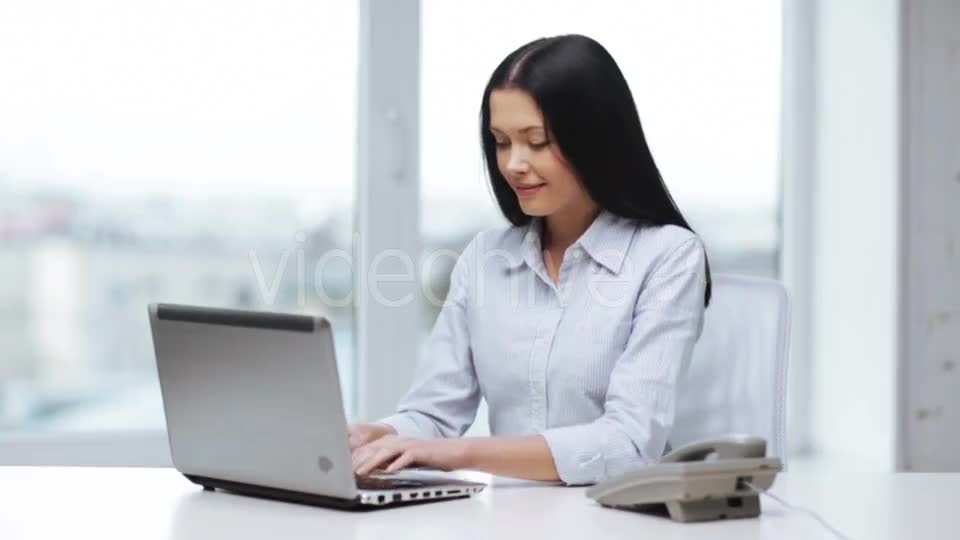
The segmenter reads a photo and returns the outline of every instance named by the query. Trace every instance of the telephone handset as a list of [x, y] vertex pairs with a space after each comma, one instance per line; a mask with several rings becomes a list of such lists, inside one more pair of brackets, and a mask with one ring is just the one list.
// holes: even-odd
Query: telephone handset
[[586, 495], [604, 506], [667, 515], [677, 521], [702, 521], [731, 518], [757, 517], [760, 512], [759, 496], [753, 488], [768, 489], [782, 468], [781, 459], [764, 457], [766, 452], [766, 441], [762, 438], [745, 435], [729, 435], [720, 438], [694, 442], [676, 449], [665, 455], [658, 464], [598, 484], [588, 489]]
[[730, 435], [720, 438], [691, 443], [670, 452], [661, 459], [659, 463], [704, 461], [709, 459], [713, 454], [718, 459], [751, 458], [764, 458], [766, 451], [766, 441], [758, 437], [743, 435]]

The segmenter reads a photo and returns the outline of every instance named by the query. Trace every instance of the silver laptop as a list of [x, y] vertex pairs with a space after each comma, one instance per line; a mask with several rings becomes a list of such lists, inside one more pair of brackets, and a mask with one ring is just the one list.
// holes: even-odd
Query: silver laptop
[[348, 509], [369, 509], [465, 497], [480, 492], [486, 485], [413, 471], [356, 477], [353, 470], [330, 323], [322, 317], [168, 304], [150, 304], [149, 313], [172, 458], [176, 468], [190, 480], [209, 490], [219, 489], [256, 496]]

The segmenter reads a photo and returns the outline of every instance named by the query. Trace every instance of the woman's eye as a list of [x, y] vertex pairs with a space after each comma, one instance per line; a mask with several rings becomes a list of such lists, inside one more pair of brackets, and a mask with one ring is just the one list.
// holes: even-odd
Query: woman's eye
[[505, 148], [509, 146], [510, 144], [509, 142], [499, 141], [495, 141], [495, 146], [499, 147], [500, 148]]
[[538, 150], [545, 148], [550, 145], [549, 141], [545, 141], [541, 142], [531, 142], [530, 145], [531, 148]]

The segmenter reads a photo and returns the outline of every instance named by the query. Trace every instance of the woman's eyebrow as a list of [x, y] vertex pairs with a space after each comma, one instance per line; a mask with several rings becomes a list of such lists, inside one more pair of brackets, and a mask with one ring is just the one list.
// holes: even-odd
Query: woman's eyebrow
[[[519, 132], [525, 132], [536, 129], [544, 130], [543, 126], [537, 125], [531, 125], [520, 129]], [[497, 127], [491, 126], [490, 129], [499, 133], [503, 133], [503, 131]]]

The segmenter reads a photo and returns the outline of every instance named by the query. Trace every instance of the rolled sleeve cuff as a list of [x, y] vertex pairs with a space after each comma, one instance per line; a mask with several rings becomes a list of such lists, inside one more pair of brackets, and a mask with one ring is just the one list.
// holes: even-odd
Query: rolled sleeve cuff
[[604, 477], [605, 467], [603, 456], [603, 435], [601, 426], [594, 424], [585, 424], [548, 429], [540, 433], [545, 439], [553, 457], [560, 480], [569, 485], [583, 485], [595, 483]]

